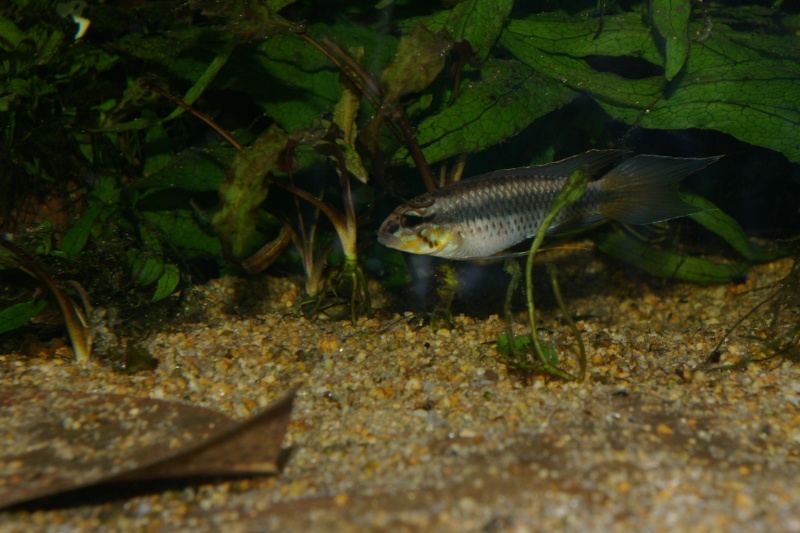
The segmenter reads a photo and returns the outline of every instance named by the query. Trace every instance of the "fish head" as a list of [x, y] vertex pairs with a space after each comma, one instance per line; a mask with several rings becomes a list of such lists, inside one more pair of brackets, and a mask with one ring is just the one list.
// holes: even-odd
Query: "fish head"
[[385, 246], [409, 253], [446, 257], [450, 257], [450, 251], [457, 247], [460, 240], [459, 232], [451, 225], [436, 224], [436, 211], [433, 199], [425, 195], [418, 198], [400, 206], [382, 223], [378, 232], [378, 241]]

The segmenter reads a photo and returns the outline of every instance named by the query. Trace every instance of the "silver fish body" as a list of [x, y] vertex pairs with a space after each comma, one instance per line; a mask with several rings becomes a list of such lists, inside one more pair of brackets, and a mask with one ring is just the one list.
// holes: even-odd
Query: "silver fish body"
[[[462, 260], [490, 257], [536, 234], [561, 188], [572, 173], [581, 169], [593, 176], [619, 159], [623, 152], [616, 150], [594, 150], [564, 160], [544, 165], [499, 171], [462, 181], [422, 195], [398, 207], [383, 223], [378, 232], [378, 241], [387, 246], [408, 252]], [[702, 210], [683, 202], [677, 192], [677, 184], [688, 175], [716, 161], [718, 157], [698, 159], [645, 155], [638, 155], [625, 160], [599, 179], [590, 183], [585, 192], [578, 200], [561, 210], [548, 232], [556, 233], [560, 230], [608, 218], [629, 224], [646, 224], [689, 215]]]

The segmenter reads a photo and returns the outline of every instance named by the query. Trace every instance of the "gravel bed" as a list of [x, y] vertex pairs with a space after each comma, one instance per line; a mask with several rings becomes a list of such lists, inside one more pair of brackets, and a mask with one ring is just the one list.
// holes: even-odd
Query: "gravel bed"
[[[0, 384], [175, 400], [209, 408], [240, 419], [260, 410], [296, 386], [300, 386], [285, 446], [292, 450], [282, 475], [203, 484], [65, 508], [0, 511], [1, 531], [480, 531], [800, 531], [800, 368], [778, 358], [737, 370], [715, 371], [697, 369], [733, 324], [772, 291], [772, 286], [792, 269], [789, 259], [755, 267], [742, 285], [704, 286], [654, 280], [644, 275], [615, 270], [615, 265], [582, 251], [580, 260], [562, 270], [562, 279], [572, 280], [564, 293], [586, 342], [590, 374], [584, 383], [569, 383], [540, 376], [528, 378], [510, 370], [497, 355], [495, 341], [507, 326], [496, 314], [481, 318], [457, 315], [453, 330], [430, 331], [412, 314], [381, 310], [353, 327], [347, 322], [305, 319], [290, 312], [300, 287], [287, 279], [217, 280], [204, 287], [204, 322], [171, 326], [151, 333], [143, 343], [161, 362], [155, 371], [124, 375], [96, 363], [87, 369], [75, 365], [67, 346], [50, 353], [0, 355]], [[759, 349], [768, 334], [771, 315], [764, 311], [727, 338], [719, 351], [720, 363], [732, 363]], [[576, 343], [554, 308], [541, 312], [543, 330], [571, 362]], [[520, 313], [516, 332], [524, 332], [525, 314]]]

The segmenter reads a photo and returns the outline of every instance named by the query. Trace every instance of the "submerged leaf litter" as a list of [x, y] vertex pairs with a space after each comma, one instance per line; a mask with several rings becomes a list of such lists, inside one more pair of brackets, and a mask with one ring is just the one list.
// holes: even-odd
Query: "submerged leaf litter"
[[[708, 286], [656, 282], [654, 278], [618, 271], [615, 264], [581, 252], [578, 260], [561, 267], [566, 299], [588, 346], [589, 378], [582, 384], [535, 377], [527, 383], [501, 362], [493, 344], [506, 327], [497, 314], [482, 318], [457, 315], [454, 329], [431, 331], [412, 315], [383, 311], [353, 327], [346, 321], [307, 320], [290, 313], [300, 287], [288, 280], [263, 277], [250, 280], [219, 279], [203, 288], [204, 320], [151, 333], [144, 345], [161, 361], [156, 371], [122, 375], [96, 364], [90, 370], [76, 366], [67, 348], [52, 355], [0, 355], [0, 385], [127, 395], [191, 403], [243, 419], [300, 385], [285, 445], [291, 452], [280, 476], [215, 482], [63, 508], [14, 510], [0, 513], [3, 531], [92, 531], [97, 529], [155, 531], [234, 529], [240, 531], [328, 530], [347, 531], [550, 531], [558, 529], [589, 531], [724, 531], [738, 525], [753, 531], [800, 530], [800, 462], [800, 369], [778, 358], [731, 372], [696, 370], [735, 321], [770, 293], [764, 288], [790, 271], [790, 259], [754, 267], [745, 284]], [[730, 336], [720, 349], [721, 363], [730, 363], [760, 348], [770, 315], [763, 313]], [[553, 309], [543, 309], [541, 325], [568, 360], [573, 340]]]

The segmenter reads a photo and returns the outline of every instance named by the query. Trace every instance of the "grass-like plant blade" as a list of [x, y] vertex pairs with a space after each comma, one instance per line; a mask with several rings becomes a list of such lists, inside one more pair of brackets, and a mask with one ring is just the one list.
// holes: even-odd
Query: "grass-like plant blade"
[[534, 351], [544, 371], [564, 379], [574, 380], [575, 377], [552, 363], [552, 349], [546, 349], [538, 339], [535, 317], [535, 311], [533, 295], [533, 281], [532, 277], [534, 257], [545, 237], [547, 230], [552, 224], [561, 209], [579, 199], [583, 194], [591, 178], [588, 172], [578, 169], [572, 173], [558, 194], [549, 211], [542, 221], [540, 228], [532, 243], [526, 264], [525, 278], [526, 282], [526, 294], [529, 318]]
[[596, 244], [601, 251], [617, 259], [658, 277], [676, 279], [702, 284], [727, 283], [743, 276], [749, 265], [742, 262], [727, 264], [719, 263], [706, 259], [682, 255], [672, 251], [656, 249], [636, 238], [624, 233], [615, 231], [607, 231], [597, 234], [594, 238]]
[[691, 215], [692, 219], [718, 235], [750, 262], [762, 262], [775, 259], [776, 255], [749, 239], [737, 221], [718, 208], [709, 200], [689, 192], [685, 192], [681, 195], [688, 203], [704, 209], [704, 211]]

